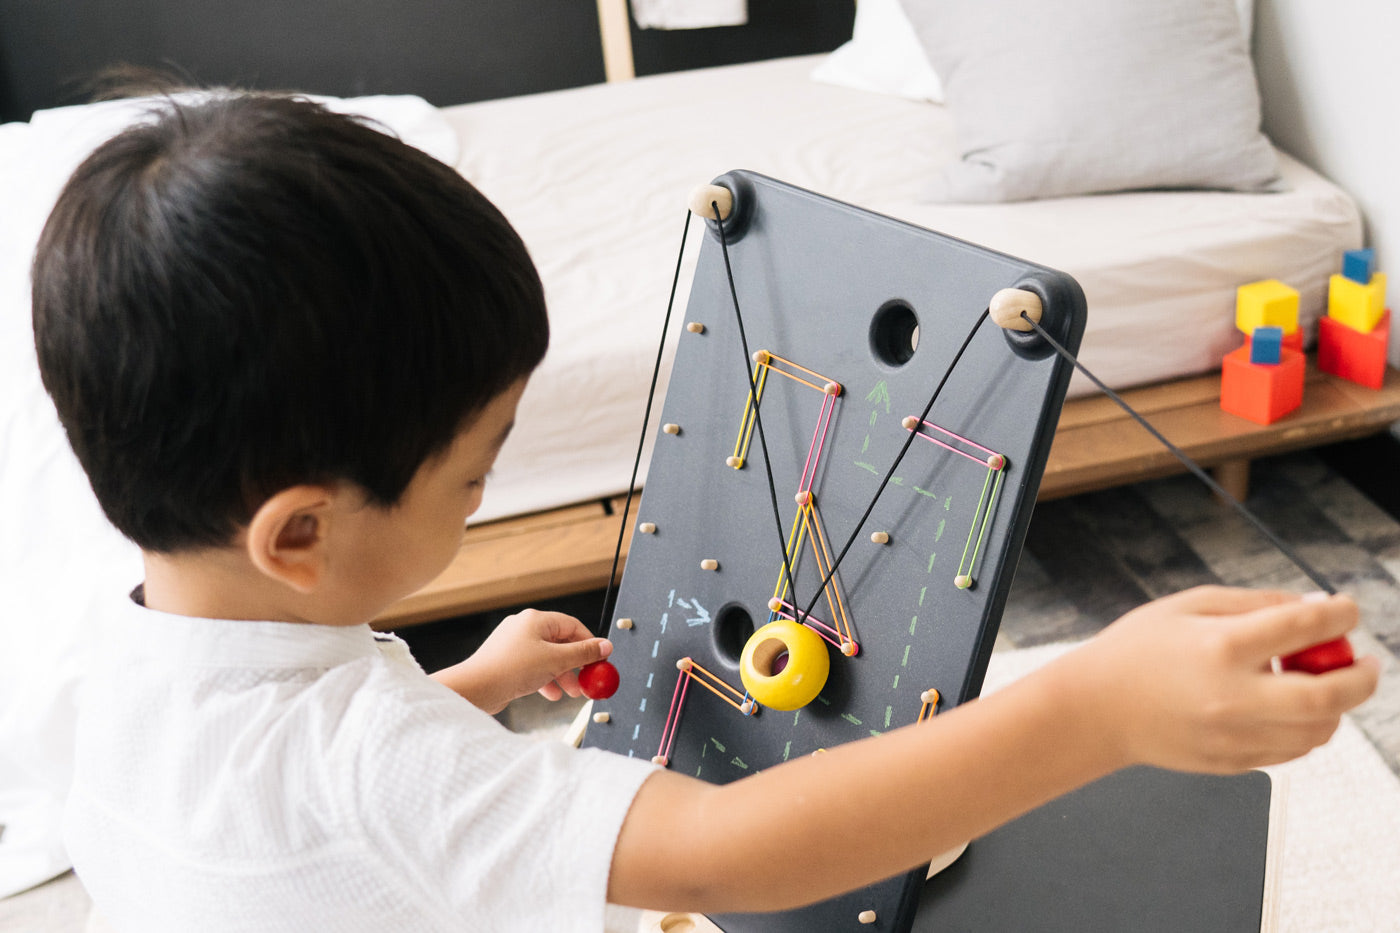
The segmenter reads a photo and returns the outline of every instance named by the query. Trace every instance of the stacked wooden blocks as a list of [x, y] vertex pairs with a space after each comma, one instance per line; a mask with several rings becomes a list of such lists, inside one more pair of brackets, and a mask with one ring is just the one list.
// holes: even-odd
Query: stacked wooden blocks
[[1245, 345], [1225, 356], [1222, 367], [1221, 408], [1228, 412], [1261, 424], [1270, 424], [1302, 405], [1304, 365], [1301, 332], [1298, 325], [1299, 296], [1296, 290], [1277, 280], [1266, 280], [1242, 286], [1237, 290], [1236, 325], [1245, 334]]
[[1390, 326], [1390, 314], [1385, 305], [1386, 275], [1375, 271], [1374, 251], [1367, 249], [1347, 252], [1344, 257], [1343, 273], [1330, 278], [1327, 315], [1319, 321], [1318, 346], [1318, 367], [1323, 371], [1374, 389], [1382, 388], [1385, 373]]

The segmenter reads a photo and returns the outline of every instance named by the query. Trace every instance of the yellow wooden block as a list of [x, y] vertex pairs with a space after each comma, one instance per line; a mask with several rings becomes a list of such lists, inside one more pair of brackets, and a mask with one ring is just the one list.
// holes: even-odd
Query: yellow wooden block
[[1364, 285], [1342, 275], [1331, 275], [1329, 289], [1328, 316], [1358, 332], [1369, 333], [1377, 326], [1385, 312], [1386, 273], [1375, 273], [1369, 283]]
[[1248, 284], [1237, 288], [1236, 317], [1237, 328], [1247, 335], [1252, 334], [1255, 328], [1263, 326], [1281, 327], [1286, 335], [1298, 331], [1299, 292], [1280, 281], [1271, 279]]

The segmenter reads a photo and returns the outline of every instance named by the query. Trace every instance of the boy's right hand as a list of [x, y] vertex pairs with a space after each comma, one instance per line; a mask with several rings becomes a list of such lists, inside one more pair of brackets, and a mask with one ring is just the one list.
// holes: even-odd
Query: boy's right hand
[[1377, 659], [1361, 657], [1354, 665], [1319, 675], [1272, 672], [1272, 659], [1344, 635], [1358, 624], [1358, 606], [1349, 598], [1213, 587], [1200, 587], [1154, 601], [1125, 615], [1078, 651], [1064, 657], [1064, 680], [1089, 707], [1087, 715], [1102, 719], [1104, 741], [1118, 742], [1125, 763], [1145, 763], [1178, 770], [1230, 773], [1290, 760], [1329, 740], [1342, 714], [1373, 694], [1379, 678]]
[[614, 647], [607, 639], [597, 637], [578, 619], [562, 613], [527, 609], [501, 621], [476, 652], [465, 660], [432, 675], [478, 707], [492, 714], [498, 713], [512, 700], [536, 691], [550, 700], [581, 696], [576, 669], [608, 657]]

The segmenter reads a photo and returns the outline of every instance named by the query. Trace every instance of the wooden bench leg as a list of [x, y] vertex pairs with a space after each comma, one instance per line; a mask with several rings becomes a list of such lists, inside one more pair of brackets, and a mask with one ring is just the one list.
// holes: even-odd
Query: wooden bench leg
[[1247, 459], [1239, 459], [1219, 463], [1212, 470], [1215, 481], [1238, 501], [1243, 502], [1249, 495], [1249, 477], [1251, 461]]

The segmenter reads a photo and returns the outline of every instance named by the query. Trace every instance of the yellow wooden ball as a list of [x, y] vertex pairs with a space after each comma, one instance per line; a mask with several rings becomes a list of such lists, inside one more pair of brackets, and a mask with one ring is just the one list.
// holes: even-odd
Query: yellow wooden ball
[[749, 693], [759, 704], [773, 709], [787, 711], [798, 709], [810, 703], [824, 687], [830, 670], [830, 660], [825, 642], [812, 630], [792, 620], [780, 619], [760, 627], [747, 642], [740, 657], [740, 671], [742, 682]]

